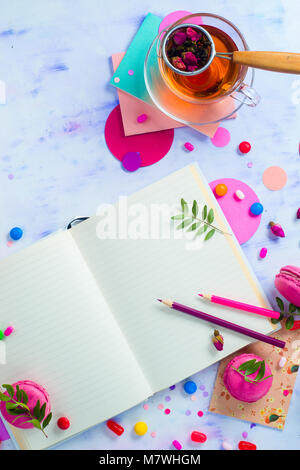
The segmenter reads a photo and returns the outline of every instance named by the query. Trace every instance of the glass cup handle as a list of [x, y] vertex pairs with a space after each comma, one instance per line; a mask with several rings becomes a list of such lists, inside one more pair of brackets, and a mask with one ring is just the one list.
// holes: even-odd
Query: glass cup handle
[[238, 101], [252, 107], [254, 107], [258, 105], [260, 101], [260, 96], [255, 89], [244, 83], [242, 83], [236, 91], [230, 96], [232, 97]]

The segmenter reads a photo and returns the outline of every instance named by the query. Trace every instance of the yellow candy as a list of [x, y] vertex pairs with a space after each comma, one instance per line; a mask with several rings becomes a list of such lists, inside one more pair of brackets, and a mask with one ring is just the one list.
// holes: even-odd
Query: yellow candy
[[142, 436], [147, 433], [148, 427], [146, 423], [144, 422], [137, 422], [134, 427], [134, 431], [135, 431], [137, 435]]
[[215, 187], [215, 191], [216, 195], [220, 196], [220, 197], [225, 195], [227, 193], [228, 189], [226, 185], [224, 184], [219, 184]]

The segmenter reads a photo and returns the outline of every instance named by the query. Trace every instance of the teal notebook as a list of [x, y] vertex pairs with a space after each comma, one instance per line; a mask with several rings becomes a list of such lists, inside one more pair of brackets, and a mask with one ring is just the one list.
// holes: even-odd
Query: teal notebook
[[[148, 50], [153, 40], [157, 34], [162, 19], [156, 15], [149, 13], [145, 18], [141, 26], [136, 34], [120, 64], [110, 81], [110, 84], [144, 101], [152, 103], [146, 88], [144, 78], [144, 61]], [[131, 76], [128, 71], [134, 71]]]

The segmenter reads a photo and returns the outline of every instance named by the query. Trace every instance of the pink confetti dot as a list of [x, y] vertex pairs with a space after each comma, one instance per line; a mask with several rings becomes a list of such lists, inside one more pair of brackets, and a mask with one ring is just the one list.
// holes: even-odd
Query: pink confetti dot
[[248, 437], [248, 433], [247, 432], [243, 432], [242, 435], [242, 437], [246, 439]]
[[193, 401], [196, 401], [196, 397], [197, 399], [196, 395], [193, 395], [189, 398]]
[[115, 83], [119, 83], [120, 82], [120, 78], [119, 77], [115, 77], [114, 80]]
[[150, 436], [153, 438], [157, 437], [156, 436], [156, 431], [155, 433], [154, 431], [150, 433]]
[[181, 443], [177, 440], [173, 440], [172, 445], [173, 443], [173, 445], [177, 450], [181, 450], [182, 448], [182, 447]]
[[137, 117], [137, 121], [138, 123], [142, 123], [146, 121], [148, 117], [147, 114], [142, 114]]
[[167, 408], [167, 410], [166, 408], [164, 412], [166, 413], [164, 414], [168, 414], [167, 415], [171, 413], [171, 410]]
[[289, 395], [289, 391], [288, 390], [284, 390], [283, 393], [284, 396], [288, 396]]
[[191, 411], [190, 410], [186, 410], [186, 413], [185, 411], [186, 416], [190, 416], [191, 415]]
[[205, 390], [205, 386], [203, 385], [202, 385], [198, 388], [201, 390]]
[[230, 132], [226, 129], [220, 126], [217, 130], [214, 135], [211, 139], [212, 144], [217, 147], [224, 147], [229, 144], [230, 140]]
[[6, 336], [10, 336], [14, 330], [14, 327], [13, 326], [9, 326], [9, 328], [8, 326], [4, 332], [5, 337]]
[[10, 247], [14, 244], [13, 243], [12, 241], [8, 241], [7, 244], [8, 247]]
[[170, 396], [166, 396], [165, 398], [165, 402], [166, 400], [167, 402], [171, 401], [171, 397]]
[[14, 175], [13, 174], [9, 174], [8, 176], [8, 180], [9, 178], [10, 180], [14, 179]]
[[267, 254], [268, 251], [267, 248], [265, 248], [265, 247], [261, 249], [260, 252], [260, 258], [265, 258]]
[[144, 404], [143, 407], [146, 411], [147, 410], [149, 409], [149, 405], [148, 404]]
[[162, 404], [160, 404], [156, 407], [161, 410], [164, 408], [164, 405]]
[[134, 73], [134, 71], [130, 69], [129, 71], [128, 69], [128, 75], [132, 76]]
[[186, 142], [184, 145], [184, 146], [188, 151], [192, 151], [194, 150], [194, 146], [189, 142]]
[[252, 168], [253, 166], [253, 162], [248, 162], [247, 166], [248, 168]]
[[201, 417], [203, 416], [203, 412], [199, 410], [197, 414], [200, 418]]

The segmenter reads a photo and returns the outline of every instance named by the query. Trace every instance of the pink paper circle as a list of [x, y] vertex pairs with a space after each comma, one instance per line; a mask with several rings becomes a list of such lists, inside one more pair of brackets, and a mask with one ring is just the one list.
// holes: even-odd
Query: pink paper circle
[[[193, 14], [191, 13], [192, 12], [179, 10], [180, 11], [175, 11], [170, 13], [165, 17], [163, 19], [159, 27], [159, 32], [163, 30], [180, 19], [184, 17]], [[203, 22], [201, 16], [197, 16], [199, 17], [194, 17], [191, 22], [196, 24], [203, 24]]]
[[214, 135], [211, 139], [212, 144], [217, 147], [224, 147], [229, 144], [230, 140], [230, 132], [226, 129], [222, 127], [218, 127]]
[[[224, 214], [236, 237], [239, 243], [242, 244], [248, 241], [258, 229], [261, 219], [261, 215], [256, 216], [252, 216], [249, 210], [251, 206], [254, 202], [260, 202], [255, 192], [246, 184], [242, 181], [230, 178], [221, 178], [210, 183], [210, 186], [215, 195], [214, 191], [217, 184], [224, 183], [228, 189], [226, 195], [221, 197], [215, 196]], [[238, 200], [235, 196], [235, 192], [240, 189], [246, 197], [242, 200]]]
[[274, 191], [282, 189], [286, 184], [287, 180], [287, 175], [285, 171], [280, 167], [276, 166], [273, 166], [266, 169], [263, 174], [263, 182], [265, 186], [269, 189]]
[[174, 129], [163, 130], [149, 133], [130, 136], [125, 137], [120, 109], [120, 105], [117, 105], [112, 111], [108, 117], [105, 126], [105, 137], [106, 143], [109, 149], [114, 156], [121, 161], [126, 153], [131, 152], [139, 152], [142, 160], [141, 166], [146, 166], [154, 164], [163, 158], [170, 150], [174, 137]]

